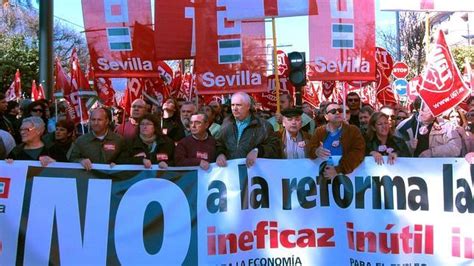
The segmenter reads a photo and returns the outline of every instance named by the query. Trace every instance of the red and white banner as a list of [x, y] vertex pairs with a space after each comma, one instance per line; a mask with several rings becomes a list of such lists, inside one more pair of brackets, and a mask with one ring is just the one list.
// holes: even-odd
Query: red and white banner
[[262, 92], [267, 89], [266, 66], [267, 68], [265, 41], [265, 25], [264, 21], [252, 22], [244, 23], [240, 21], [231, 21], [227, 20], [225, 6], [217, 6], [220, 1], [212, 0], [204, 0], [196, 4], [196, 41], [197, 47], [195, 71], [197, 89], [200, 94], [212, 94], [233, 93], [238, 91], [255, 92]]
[[227, 18], [231, 20], [238, 20], [261, 19], [271, 17], [282, 17], [299, 16], [318, 15], [318, 10], [317, 1], [313, 0], [226, 0], [227, 14]]
[[103, 105], [108, 106], [114, 106], [115, 102], [114, 100], [115, 98], [115, 92], [112, 85], [110, 78], [97, 77], [99, 78], [94, 78], [94, 85], [98, 95], [98, 97]]
[[444, 111], [448, 110], [462, 102], [465, 98], [469, 96], [469, 90], [463, 80], [460, 72], [456, 65], [454, 60], [446, 43], [443, 31], [440, 30], [438, 34], [438, 38], [435, 46], [427, 57], [427, 64], [420, 87], [419, 94], [434, 116], [441, 115]]
[[396, 105], [398, 101], [394, 93], [390, 82], [390, 78], [392, 71], [394, 62], [392, 57], [388, 51], [384, 48], [376, 47], [376, 81], [375, 89], [376, 87], [376, 95], [377, 101], [383, 105]]
[[34, 102], [35, 101], [42, 99], [45, 99], [44, 90], [42, 84], [39, 84], [39, 86], [37, 86], [35, 80], [32, 81], [31, 94], [31, 98]]
[[319, 91], [320, 93], [321, 87], [321, 82], [315, 82], [309, 81], [306, 87], [305, 85], [302, 90], [302, 95], [303, 101], [308, 103], [315, 108], [319, 108], [320, 102]]
[[319, 15], [309, 17], [310, 63], [310, 67], [314, 70], [308, 76], [309, 80], [315, 81], [320, 80], [336, 80], [347, 81], [354, 80], [358, 81], [375, 79], [375, 13], [374, 0], [361, 0], [357, 1], [351, 0], [333, 0], [329, 1], [318, 1], [318, 9]]
[[154, 36], [152, 28], [151, 5], [149, 0], [136, 0], [110, 1], [82, 0], [82, 6], [83, 10], [85, 31], [92, 63], [97, 77], [128, 77], [132, 76], [147, 77], [154, 77], [158, 76], [157, 70], [155, 65], [154, 40]]
[[415, 100], [419, 95], [418, 91], [419, 91], [421, 84], [422, 79], [421, 75], [420, 75], [411, 79], [408, 84], [407, 92], [407, 96], [410, 102], [411, 101], [415, 101]]
[[380, 0], [380, 10], [387, 11], [411, 11], [434, 12], [474, 12], [474, 5], [472, 0], [395, 0]]
[[194, 57], [196, 52], [195, 41], [196, 28], [195, 20], [196, 14], [194, 6], [194, 0], [155, 0], [155, 33], [154, 33], [156, 52], [156, 58], [161, 60], [184, 59]]
[[17, 68], [14, 79], [9, 88], [6, 92], [5, 94], [6, 98], [7, 101], [18, 100], [20, 99], [22, 95], [21, 86], [21, 77], [20, 72]]

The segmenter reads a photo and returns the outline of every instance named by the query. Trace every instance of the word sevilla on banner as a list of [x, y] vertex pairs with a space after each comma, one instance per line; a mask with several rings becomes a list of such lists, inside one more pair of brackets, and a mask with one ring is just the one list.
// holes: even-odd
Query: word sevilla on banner
[[110, 1], [82, 0], [82, 6], [83, 10], [85, 31], [91, 58], [91, 63], [95, 70], [95, 75], [99, 77], [128, 77], [132, 76], [147, 77], [158, 76], [155, 64], [154, 41], [154, 34], [152, 28], [151, 5], [149, 0], [136, 0]]
[[355, 6], [354, 0], [332, 0], [330, 1], [318, 1], [318, 9], [319, 15], [309, 17], [310, 63], [310, 67], [314, 69], [308, 77], [311, 81], [324, 80], [337, 80], [346, 81], [355, 80], [359, 81], [375, 79], [375, 14], [374, 0], [359, 0]]
[[226, 14], [228, 19], [233, 20], [238, 20], [261, 19], [271, 17], [280, 17], [301, 16], [316, 15], [318, 14], [317, 1], [299, 0], [227, 0], [226, 5], [227, 9]]
[[265, 24], [263, 20], [254, 22], [228, 21], [225, 15], [226, 13], [225, 7], [217, 3], [222, 1], [210, 0], [204, 0], [196, 4], [196, 42], [197, 46], [196, 55], [196, 64], [195, 68], [197, 91], [201, 94], [212, 94], [233, 93], [238, 91], [255, 92], [262, 92], [266, 90], [267, 86], [266, 69]]
[[434, 116], [438, 116], [462, 102], [465, 98], [469, 96], [469, 90], [463, 80], [460, 72], [456, 65], [448, 47], [446, 43], [443, 31], [440, 30], [438, 36], [435, 46], [429, 54], [427, 58], [428, 63], [423, 76], [420, 87], [419, 94]]
[[155, 28], [154, 33], [156, 52], [156, 58], [161, 60], [174, 59], [185, 59], [194, 57], [196, 52], [195, 41], [196, 28], [195, 25], [195, 17], [194, 0], [155, 0]]

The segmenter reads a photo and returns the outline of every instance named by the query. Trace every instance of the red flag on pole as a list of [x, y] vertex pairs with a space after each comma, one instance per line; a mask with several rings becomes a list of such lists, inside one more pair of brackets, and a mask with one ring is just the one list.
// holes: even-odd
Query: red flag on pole
[[66, 96], [64, 95], [69, 95], [71, 91], [71, 82], [70, 78], [66, 73], [62, 67], [59, 59], [57, 58], [56, 57], [55, 68], [55, 83], [53, 96], [56, 98], [62, 98]]
[[438, 36], [437, 42], [430, 53], [427, 58], [427, 64], [420, 87], [419, 94], [434, 116], [439, 116], [439, 115], [462, 102], [469, 94], [469, 90], [463, 80], [459, 70], [456, 65], [445, 40], [443, 31], [440, 30]]
[[14, 80], [10, 86], [6, 93], [6, 100], [8, 101], [15, 100], [19, 100], [21, 97], [22, 92], [21, 91], [21, 77], [19, 69], [17, 69]]
[[40, 86], [37, 86], [35, 80], [32, 81], [31, 95], [31, 99], [34, 101], [35, 101], [46, 98], [44, 96], [44, 92], [43, 88], [41, 84], [38, 85]]

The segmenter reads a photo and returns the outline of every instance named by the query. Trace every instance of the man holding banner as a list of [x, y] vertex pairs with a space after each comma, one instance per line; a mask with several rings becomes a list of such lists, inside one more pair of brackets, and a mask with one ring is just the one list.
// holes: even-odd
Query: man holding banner
[[218, 166], [223, 167], [227, 165], [227, 159], [246, 158], [247, 167], [251, 167], [255, 164], [257, 157], [270, 158], [278, 158], [281, 153], [280, 148], [280, 141], [274, 132], [270, 123], [256, 116], [252, 113], [253, 109], [250, 96], [246, 93], [242, 92], [238, 92], [232, 95], [231, 103], [232, 113], [232, 117], [228, 117], [224, 122], [221, 129], [221, 133], [217, 141], [217, 152], [218, 156], [216, 160]]

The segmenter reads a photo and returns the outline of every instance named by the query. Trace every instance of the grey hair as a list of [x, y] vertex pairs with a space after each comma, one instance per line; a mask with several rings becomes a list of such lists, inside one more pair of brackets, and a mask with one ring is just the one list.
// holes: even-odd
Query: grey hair
[[30, 123], [33, 124], [34, 128], [38, 129], [41, 133], [43, 133], [45, 129], [45, 124], [43, 120], [39, 117], [38, 117], [33, 116], [25, 118], [22, 122], [22, 124], [26, 123]]
[[242, 97], [243, 98], [245, 102], [247, 102], [250, 107], [252, 104], [252, 100], [248, 93], [242, 92], [237, 92], [233, 94], [232, 97], [233, 98], [238, 95]]

